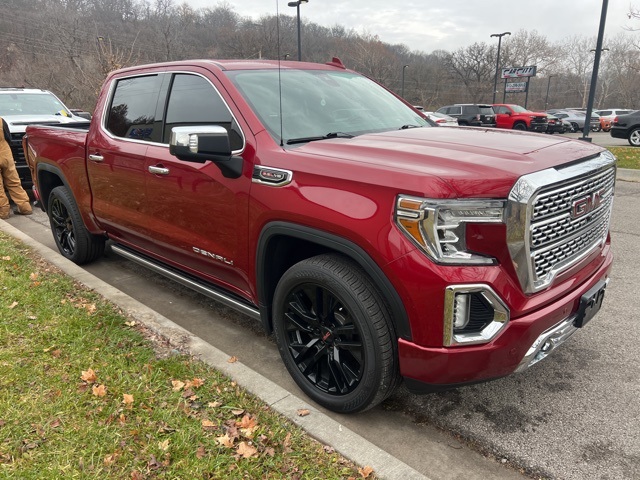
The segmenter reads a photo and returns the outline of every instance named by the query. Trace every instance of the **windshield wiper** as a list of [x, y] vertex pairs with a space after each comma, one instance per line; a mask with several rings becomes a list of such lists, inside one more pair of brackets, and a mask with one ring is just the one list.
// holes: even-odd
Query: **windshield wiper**
[[286, 144], [291, 145], [291, 144], [304, 143], [321, 140], [336, 138], [352, 138], [356, 136], [354, 135], [342, 132], [331, 132], [322, 136], [304, 137], [286, 140]]
[[422, 128], [422, 126], [418, 125], [408, 124], [406, 124], [402, 126], [398, 129], [400, 130], [414, 128]]

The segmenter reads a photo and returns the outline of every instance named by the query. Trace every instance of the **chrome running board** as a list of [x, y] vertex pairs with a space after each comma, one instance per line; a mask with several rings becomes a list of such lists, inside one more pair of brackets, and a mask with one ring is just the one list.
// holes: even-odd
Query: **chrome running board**
[[240, 301], [216, 289], [214, 286], [197, 281], [196, 279], [183, 274], [174, 269], [170, 268], [119, 244], [111, 244], [111, 250], [115, 253], [121, 256], [170, 279], [186, 287], [191, 289], [246, 315], [258, 320], [262, 319], [258, 309]]

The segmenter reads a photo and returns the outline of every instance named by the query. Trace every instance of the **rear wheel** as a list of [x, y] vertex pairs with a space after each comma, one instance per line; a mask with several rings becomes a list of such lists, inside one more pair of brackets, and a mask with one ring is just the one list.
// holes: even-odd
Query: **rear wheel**
[[331, 410], [344, 413], [362, 411], [375, 406], [391, 394], [399, 381], [396, 341], [387, 307], [368, 277], [360, 267], [348, 259], [337, 255], [321, 255], [300, 262], [289, 269], [278, 283], [274, 297], [274, 331], [279, 350], [286, 367], [299, 387], [317, 403]]
[[636, 147], [640, 146], [640, 128], [634, 128], [630, 133], [628, 138], [628, 142], [633, 146]]
[[105, 237], [90, 234], [83, 222], [74, 199], [66, 187], [60, 186], [53, 189], [49, 195], [48, 210], [49, 219], [55, 242], [61, 254], [78, 265], [88, 263], [103, 255], [105, 246]]

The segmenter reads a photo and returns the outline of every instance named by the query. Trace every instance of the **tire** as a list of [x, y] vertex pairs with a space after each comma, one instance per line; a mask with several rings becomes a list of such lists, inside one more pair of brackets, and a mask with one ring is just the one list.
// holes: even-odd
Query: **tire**
[[369, 278], [359, 266], [348, 259], [338, 255], [328, 254], [310, 258], [297, 263], [284, 273], [277, 286], [274, 296], [274, 330], [277, 344], [284, 363], [296, 383], [315, 402], [335, 412], [348, 413], [363, 411], [376, 405], [392, 394], [400, 379], [397, 363], [397, 343], [387, 306]]
[[640, 127], [636, 127], [630, 131], [628, 138], [628, 141], [631, 146], [638, 147], [640, 146]]
[[576, 132], [580, 131], [580, 128], [578, 124], [574, 122], [571, 122], [572, 128], [572, 132]]
[[49, 219], [55, 242], [61, 254], [68, 259], [79, 265], [90, 263], [103, 255], [105, 247], [105, 237], [90, 234], [86, 228], [80, 215], [79, 210], [73, 197], [67, 188], [63, 186], [58, 186], [52, 190], [49, 196], [48, 209]]
[[526, 131], [527, 129], [526, 123], [518, 122], [514, 124], [513, 129], [516, 130]]

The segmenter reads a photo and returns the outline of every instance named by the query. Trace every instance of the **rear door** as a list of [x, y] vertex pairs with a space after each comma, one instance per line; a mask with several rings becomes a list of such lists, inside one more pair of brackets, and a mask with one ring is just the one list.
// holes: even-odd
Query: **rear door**
[[159, 142], [162, 137], [161, 125], [156, 122], [155, 114], [164, 76], [158, 73], [114, 80], [102, 120], [102, 124], [91, 129], [87, 139], [87, 171], [92, 191], [93, 211], [99, 223], [114, 237], [120, 241], [141, 246], [149, 246], [149, 233], [143, 220], [143, 206], [146, 202], [145, 185], [147, 174], [145, 167], [145, 160], [148, 147], [152, 142]]

